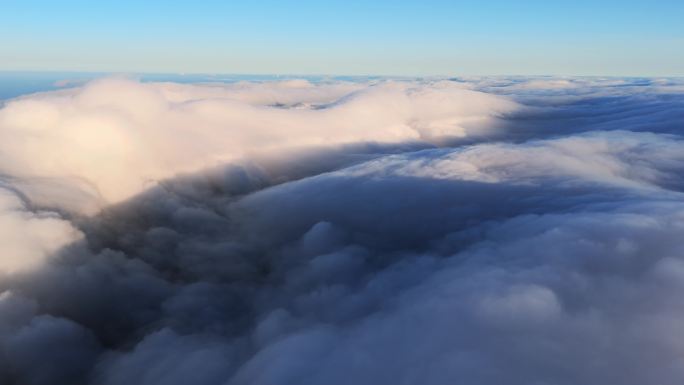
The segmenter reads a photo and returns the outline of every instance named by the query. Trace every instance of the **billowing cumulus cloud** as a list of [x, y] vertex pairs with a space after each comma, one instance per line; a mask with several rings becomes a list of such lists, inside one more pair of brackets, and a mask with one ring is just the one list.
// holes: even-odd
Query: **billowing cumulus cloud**
[[7, 272], [11, 273], [31, 268], [39, 264], [60, 248], [81, 238], [80, 232], [67, 221], [62, 219], [54, 212], [36, 210], [32, 212], [21, 199], [21, 195], [9, 189], [3, 189], [0, 184], [0, 244], [2, 244], [2, 258], [0, 258], [0, 274]]
[[394, 82], [380, 83], [365, 87], [354, 84], [313, 85], [304, 81], [292, 81], [265, 86], [261, 84], [240, 84], [222, 87], [169, 84], [143, 84], [121, 79], [106, 79], [93, 82], [84, 87], [32, 96], [11, 101], [0, 111], [0, 129], [4, 136], [13, 138], [0, 144], [1, 171], [16, 177], [47, 177], [85, 181], [90, 184], [92, 194], [107, 203], [115, 203], [141, 192], [153, 182], [184, 172], [195, 171], [257, 153], [272, 153], [291, 148], [371, 142], [391, 143], [465, 136], [472, 130], [476, 132], [488, 129], [487, 119], [516, 109], [516, 104], [503, 98], [462, 88], [447, 82], [426, 85]]
[[14, 384], [86, 385], [380, 384], [679, 384], [683, 381], [681, 323], [684, 313], [684, 249], [680, 242], [684, 226], [684, 136], [684, 89], [677, 79], [473, 78], [447, 81], [305, 82], [250, 83], [187, 85], [108, 79], [61, 91], [26, 96], [8, 102], [0, 112], [0, 129], [6, 139], [0, 146], [0, 236], [3, 246], [0, 264], [0, 382]]

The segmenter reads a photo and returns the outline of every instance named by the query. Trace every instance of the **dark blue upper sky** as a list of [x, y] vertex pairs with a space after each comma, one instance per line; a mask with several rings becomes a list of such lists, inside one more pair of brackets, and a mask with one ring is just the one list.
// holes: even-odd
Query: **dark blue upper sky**
[[684, 76], [684, 0], [524, 1], [450, 1], [434, 0], [412, 1], [336, 1], [282, 1], [264, 0], [242, 1], [166, 1], [4, 0], [0, 6], [0, 70], [231, 73], [391, 75], [548, 74], [583, 75]]

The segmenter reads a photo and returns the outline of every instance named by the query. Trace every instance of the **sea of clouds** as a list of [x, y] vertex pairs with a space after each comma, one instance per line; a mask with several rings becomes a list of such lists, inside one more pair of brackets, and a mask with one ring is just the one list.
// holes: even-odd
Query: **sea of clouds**
[[552, 78], [479, 78], [344, 81], [331, 79], [187, 84], [106, 78], [71, 87], [4, 100], [0, 106], [0, 381], [1, 385], [227, 385], [334, 384], [605, 385], [682, 384], [684, 376], [684, 168], [684, 79]]

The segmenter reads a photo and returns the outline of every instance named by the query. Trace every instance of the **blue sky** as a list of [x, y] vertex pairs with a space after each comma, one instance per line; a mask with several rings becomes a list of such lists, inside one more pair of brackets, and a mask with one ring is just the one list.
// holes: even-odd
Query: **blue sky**
[[0, 4], [0, 70], [31, 70], [202, 73], [389, 75], [604, 75], [627, 76], [684, 76], [684, 1], [583, 1], [483, 1], [449, 1], [435, 0], [413, 1], [269, 1], [165, 1], [3, 0]]

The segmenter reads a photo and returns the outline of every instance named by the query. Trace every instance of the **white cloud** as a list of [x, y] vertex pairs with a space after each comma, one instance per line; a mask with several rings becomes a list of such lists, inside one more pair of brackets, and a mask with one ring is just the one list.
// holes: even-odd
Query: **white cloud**
[[[186, 85], [107, 79], [73, 89], [28, 96], [9, 103], [0, 113], [0, 130], [10, 140], [0, 143], [0, 244], [4, 246], [0, 271], [0, 383], [48, 385], [141, 383], [146, 385], [319, 384], [557, 384], [679, 385], [684, 380], [682, 331], [684, 276], [684, 177], [684, 138], [680, 135], [684, 99], [679, 81], [638, 79], [538, 79], [502, 78], [447, 82], [310, 83], [305, 81], [219, 85]], [[438, 136], [466, 136], [447, 142]]]
[[67, 221], [60, 218], [57, 214], [45, 211], [33, 212], [29, 211], [19, 197], [9, 190], [0, 187], [0, 243], [2, 247], [0, 251], [0, 274], [14, 273], [23, 271], [40, 266], [43, 261], [60, 248], [81, 238], [82, 234]]
[[279, 83], [200, 86], [163, 83], [144, 84], [122, 79], [104, 79], [78, 88], [34, 95], [11, 101], [0, 111], [0, 132], [6, 140], [0, 143], [0, 165], [2, 172], [17, 177], [78, 178], [91, 184], [108, 204], [118, 202], [139, 193], [156, 181], [184, 172], [194, 171], [255, 154], [272, 154], [277, 151], [299, 147], [330, 146], [363, 142], [394, 143], [415, 140], [431, 140], [441, 137], [461, 137], [485, 132], [496, 115], [516, 110], [516, 104], [500, 97], [463, 89], [450, 83], [429, 83], [383, 82], [371, 85], [337, 83], [317, 85], [293, 81]]

